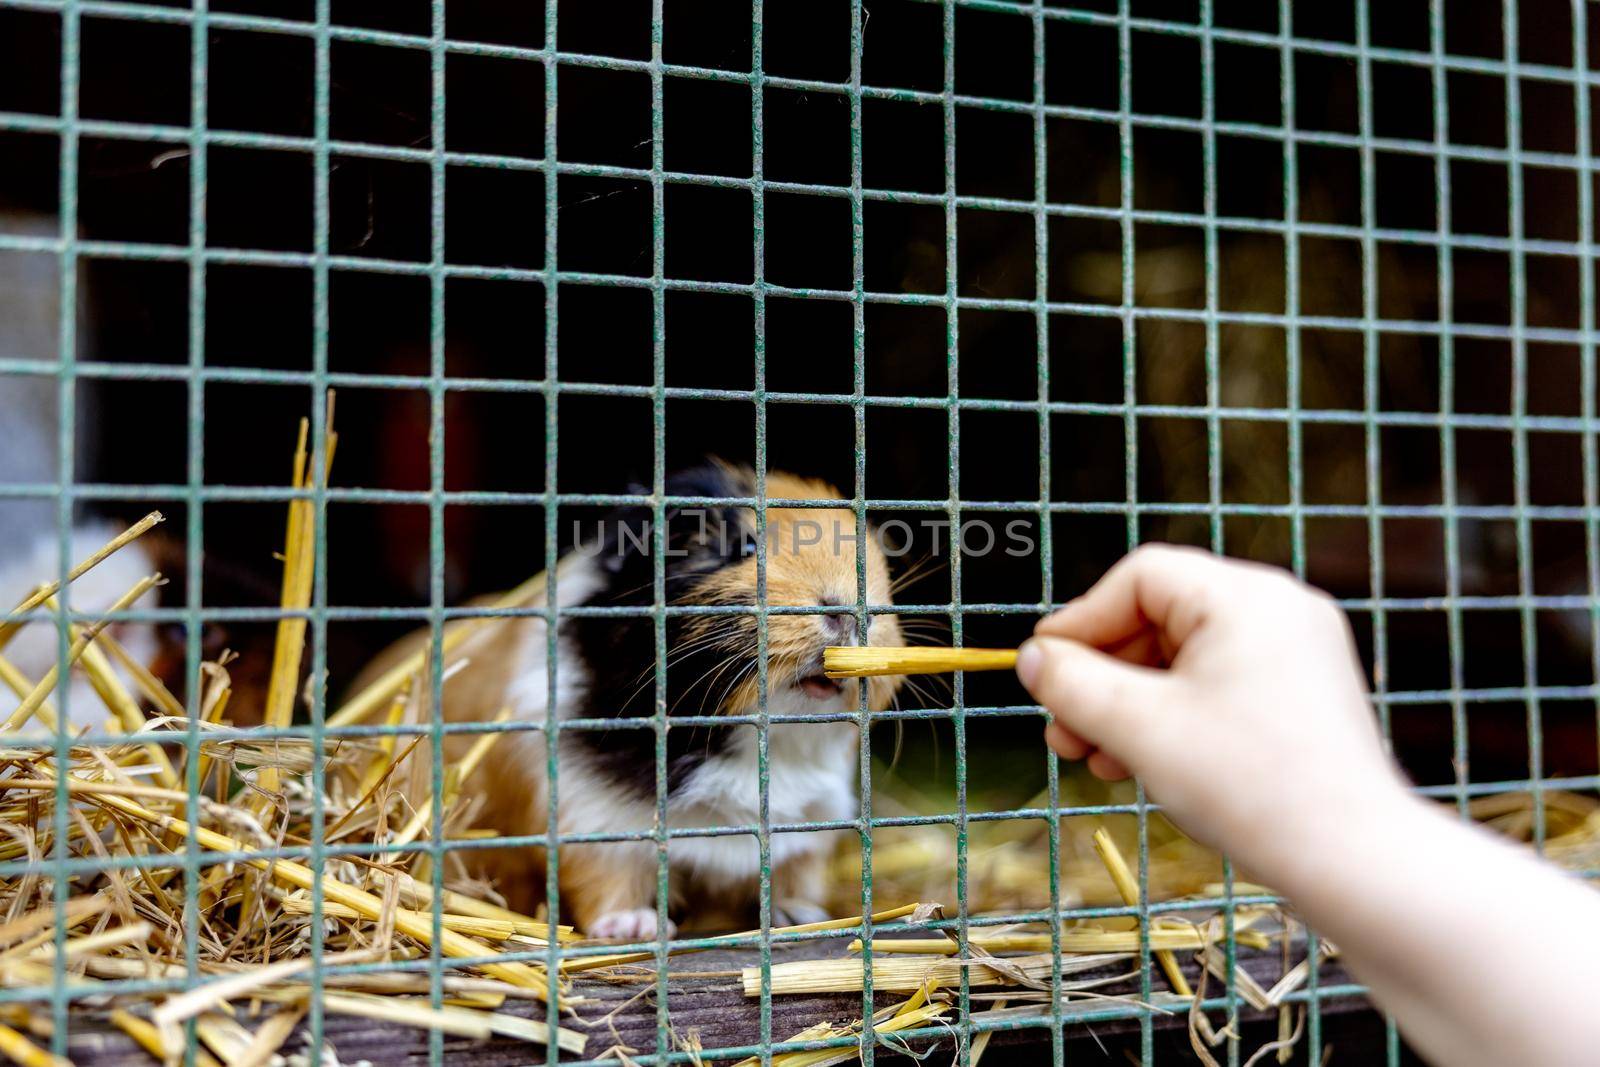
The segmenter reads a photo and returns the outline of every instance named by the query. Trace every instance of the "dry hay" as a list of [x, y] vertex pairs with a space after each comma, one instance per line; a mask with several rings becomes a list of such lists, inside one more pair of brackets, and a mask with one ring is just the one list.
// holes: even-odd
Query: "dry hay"
[[[169, 1061], [183, 1054], [185, 1024], [192, 1020], [200, 1042], [199, 1062], [257, 1065], [281, 1061], [279, 1051], [316, 995], [323, 1010], [472, 1036], [505, 1035], [543, 1044], [552, 1038], [545, 1023], [497, 1010], [508, 1000], [556, 998], [570, 1007], [570, 984], [537, 964], [493, 957], [547, 948], [548, 924], [506, 910], [453, 869], [443, 872], [444, 894], [436, 895], [426, 850], [393, 848], [432, 837], [433, 799], [427, 789], [426, 747], [399, 737], [328, 743], [322, 756], [307, 736], [261, 737], [229, 728], [225, 717], [232, 691], [227, 653], [202, 666], [196, 717], [96, 621], [71, 626], [68, 662], [87, 675], [108, 714], [104, 732], [128, 738], [90, 744], [62, 721], [50, 702], [59, 671], [31, 680], [3, 657], [4, 645], [38, 608], [56, 609], [60, 583], [45, 583], [0, 623], [0, 679], [20, 700], [0, 727], [0, 858], [19, 872], [0, 879], [0, 983], [49, 995], [61, 951], [73, 1010], [112, 1007], [110, 1020], [153, 1054]], [[289, 728], [298, 703], [313, 573], [313, 502], [299, 497], [288, 505], [281, 604], [292, 613], [279, 622], [262, 728]], [[430, 975], [419, 971], [333, 973], [311, 984], [314, 912], [320, 911], [322, 960], [327, 966], [426, 959], [435, 948], [442, 957], [488, 959], [444, 976], [445, 1005], [430, 1006]], [[0, 1052], [31, 1065], [57, 1062], [23, 1034], [49, 1034], [49, 1016], [41, 1004], [7, 1004]], [[497, 735], [488, 734], [445, 776], [440, 837], [448, 840], [471, 820], [459, 788]], [[305, 862], [278, 857], [319, 837], [325, 844], [373, 846], [357, 855], [327, 857], [320, 878]], [[162, 520], [154, 512], [69, 572], [73, 580]], [[66, 906], [58, 910], [48, 861], [60, 855], [87, 862], [68, 878]], [[95, 987], [119, 979], [164, 979], [175, 992], [97, 993]], [[402, 708], [419, 664], [368, 702]], [[291, 482], [299, 490], [313, 485], [303, 422]], [[121, 611], [162, 580], [157, 573], [143, 579], [110, 609]], [[563, 1026], [554, 1037], [564, 1050], [582, 1051], [586, 1035]], [[186, 914], [186, 864], [196, 855], [193, 916]], [[185, 962], [191, 934], [197, 982]], [[329, 424], [325, 438], [330, 460], [337, 438]], [[442, 929], [434, 930], [436, 896]], [[554, 937], [576, 939], [565, 926]]]

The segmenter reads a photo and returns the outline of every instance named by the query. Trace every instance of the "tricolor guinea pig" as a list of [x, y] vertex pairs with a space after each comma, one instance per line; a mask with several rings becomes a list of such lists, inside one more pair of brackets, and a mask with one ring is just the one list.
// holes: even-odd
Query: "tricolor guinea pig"
[[[521, 617], [466, 641], [454, 658], [470, 661], [444, 683], [445, 718], [486, 721], [505, 708], [518, 720], [602, 720], [560, 731], [557, 768], [561, 916], [593, 937], [647, 939], [657, 934], [657, 842], [603, 837], [653, 831], [657, 812], [657, 643], [653, 509], [643, 505], [618, 510], [558, 567], [557, 598], [561, 607], [581, 609], [559, 622], [553, 708], [545, 621]], [[816, 609], [766, 616], [766, 708], [772, 716], [802, 718], [859, 709], [858, 680], [833, 681], [821, 673], [824, 647], [857, 643], [857, 551], [864, 548], [867, 603], [889, 604], [892, 590], [885, 556], [868, 530], [859, 539], [852, 510], [820, 507], [767, 507], [766, 602], [771, 607]], [[753, 715], [759, 711], [758, 620], [754, 613], [690, 611], [665, 617], [665, 706], [669, 716]], [[756, 726], [670, 725], [665, 738], [665, 819], [672, 830], [758, 825], [759, 804]], [[668, 509], [662, 536], [665, 604], [733, 609], [757, 607], [756, 523], [754, 509], [736, 506]], [[851, 820], [857, 815], [858, 731], [853, 721], [786, 721], [768, 726], [770, 824]], [[463, 788], [480, 804], [476, 824], [506, 837], [545, 834], [549, 793], [545, 733], [541, 730], [504, 734]], [[753, 833], [670, 837], [667, 849], [672, 911], [751, 911], [758, 900], [759, 852]], [[774, 925], [824, 919], [824, 869], [840, 831], [777, 832], [770, 837]], [[527, 912], [545, 899], [546, 857], [538, 849], [501, 847], [462, 852], [473, 873], [490, 879], [512, 907]], [[756, 493], [750, 469], [713, 462], [667, 479], [669, 497], [750, 498]], [[823, 482], [774, 472], [765, 481], [768, 499], [838, 499], [837, 489]], [[894, 615], [869, 614], [868, 644], [902, 644]], [[870, 710], [891, 705], [899, 679], [865, 680]]]

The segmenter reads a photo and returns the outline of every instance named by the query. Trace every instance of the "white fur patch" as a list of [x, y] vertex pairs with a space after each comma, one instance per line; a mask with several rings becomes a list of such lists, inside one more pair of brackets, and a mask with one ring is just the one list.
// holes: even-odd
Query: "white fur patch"
[[[520, 651], [521, 661], [507, 692], [508, 702], [517, 717], [533, 722], [545, 721], [550, 696], [547, 668], [548, 640], [543, 619], [529, 619], [528, 636]], [[557, 640], [556, 701], [563, 718], [574, 717], [572, 711], [588, 684], [587, 670], [567, 640]], [[592, 559], [582, 558], [559, 568], [556, 589], [558, 606], [569, 607], [582, 603], [595, 593], [604, 581]]]
[[[857, 808], [855, 784], [857, 729], [852, 723], [782, 723], [768, 727], [768, 808], [770, 824], [853, 819]], [[672, 801], [668, 817], [673, 828], [760, 824], [760, 790], [756, 727], [735, 727], [729, 745], [695, 769]], [[749, 835], [674, 838], [669, 848], [672, 862], [712, 888], [732, 888], [758, 875], [760, 857], [758, 840]], [[774, 834], [770, 839], [771, 861], [776, 866], [803, 854], [832, 848], [835, 834], [812, 831]], [[819, 703], [787, 687], [769, 693], [769, 711], [774, 714], [842, 710], [843, 698]]]

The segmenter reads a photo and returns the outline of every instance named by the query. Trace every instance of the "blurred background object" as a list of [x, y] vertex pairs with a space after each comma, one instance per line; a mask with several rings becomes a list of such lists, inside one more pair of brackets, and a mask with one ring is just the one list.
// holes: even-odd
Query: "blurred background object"
[[[61, 481], [61, 424], [57, 377], [0, 374], [0, 483], [16, 487], [54, 487]], [[60, 275], [53, 257], [0, 256], [0, 362], [52, 363], [59, 348], [62, 297]], [[51, 494], [19, 495], [0, 498], [0, 591], [0, 602], [9, 606], [24, 600], [40, 583], [57, 579], [62, 572], [59, 500]], [[71, 609], [88, 614], [101, 613], [157, 566], [147, 545], [137, 542], [72, 584], [65, 602]], [[7, 647], [7, 655], [25, 677], [38, 680], [57, 662], [60, 647], [58, 627], [43, 620], [22, 627]], [[70, 568], [119, 534], [124, 524], [94, 516], [89, 508], [75, 506], [65, 565]], [[104, 709], [85, 676], [74, 673], [67, 698], [56, 698], [74, 725], [99, 727]], [[142, 662], [155, 663], [160, 651], [157, 627], [149, 622], [125, 621], [111, 624], [106, 631]], [[90, 470], [101, 449], [96, 408], [86, 397], [70, 429], [75, 456], [84, 456]], [[43, 237], [59, 234], [59, 219], [14, 210], [0, 217], [0, 231]], [[150, 593], [132, 607], [149, 608], [157, 599]]]

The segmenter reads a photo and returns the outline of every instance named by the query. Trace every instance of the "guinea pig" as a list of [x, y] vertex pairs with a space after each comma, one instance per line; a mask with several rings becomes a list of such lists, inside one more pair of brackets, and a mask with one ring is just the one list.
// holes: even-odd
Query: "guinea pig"
[[[657, 934], [657, 843], [653, 840], [564, 840], [653, 831], [657, 813], [657, 703], [653, 512], [642, 505], [622, 508], [602, 524], [600, 535], [564, 556], [558, 569], [557, 600], [578, 613], [561, 618], [557, 637], [555, 706], [551, 708], [547, 634], [543, 619], [519, 617], [466, 641], [451, 659], [469, 662], [444, 682], [444, 710], [447, 720], [489, 720], [503, 708], [525, 721], [605, 720], [560, 731], [557, 769], [560, 913], [593, 938], [648, 939]], [[791, 718], [858, 710], [858, 680], [828, 680], [821, 671], [826, 646], [857, 643], [857, 548], [865, 546], [866, 602], [886, 605], [892, 596], [887, 562], [870, 529], [857, 538], [855, 514], [849, 509], [768, 507], [766, 568], [768, 606], [818, 609], [766, 617], [766, 708], [771, 715]], [[758, 825], [759, 803], [756, 726], [669, 725], [664, 737], [666, 825], [673, 830]], [[753, 715], [759, 711], [758, 621], [754, 613], [689, 613], [667, 615], [665, 708], [669, 716]], [[734, 506], [667, 509], [662, 540], [666, 604], [737, 609], [758, 605], [755, 510]], [[858, 727], [851, 720], [768, 724], [768, 795], [770, 824], [851, 820], [857, 815]], [[545, 834], [549, 793], [545, 733], [537, 730], [503, 734], [462, 789], [479, 804], [476, 824], [504, 837]], [[666, 846], [672, 911], [751, 912], [758, 900], [759, 849], [753, 833], [670, 837]], [[824, 868], [840, 834], [838, 830], [773, 833], [770, 848], [774, 926], [824, 919]], [[473, 874], [491, 879], [510, 906], [527, 913], [546, 897], [545, 855], [532, 848], [494, 847], [461, 852]], [[753, 471], [714, 461], [667, 479], [669, 497], [753, 498]], [[820, 481], [774, 472], [766, 480], [768, 499], [838, 499], [837, 489]], [[891, 646], [903, 643], [896, 616], [869, 614], [868, 644]], [[867, 678], [867, 708], [881, 711], [892, 704], [900, 679]]]

